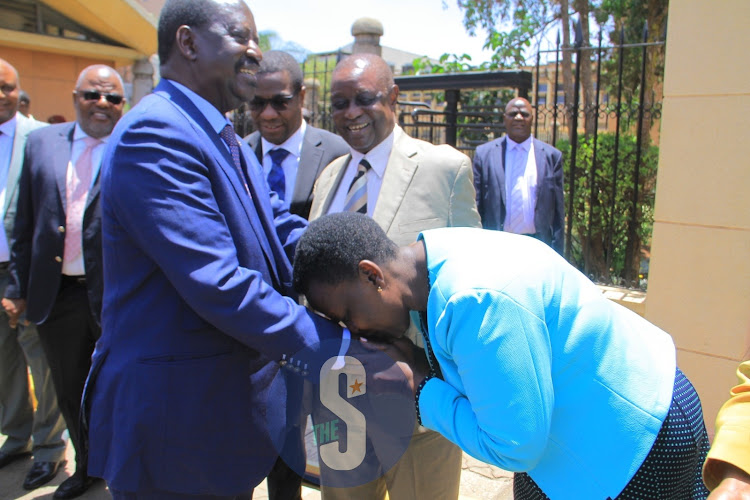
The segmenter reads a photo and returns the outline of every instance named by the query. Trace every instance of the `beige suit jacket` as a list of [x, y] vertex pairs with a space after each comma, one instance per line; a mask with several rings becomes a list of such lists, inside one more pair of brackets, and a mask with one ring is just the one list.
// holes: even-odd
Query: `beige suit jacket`
[[[476, 205], [471, 161], [466, 155], [447, 145], [434, 145], [411, 137], [396, 125], [393, 147], [387, 164], [380, 191], [373, 213], [373, 218], [397, 245], [404, 246], [414, 242], [421, 231], [434, 228], [461, 226], [482, 227]], [[321, 174], [316, 182], [310, 219], [313, 220], [327, 213], [351, 157], [347, 155], [332, 161]], [[406, 335], [420, 346], [424, 344], [413, 324]]]

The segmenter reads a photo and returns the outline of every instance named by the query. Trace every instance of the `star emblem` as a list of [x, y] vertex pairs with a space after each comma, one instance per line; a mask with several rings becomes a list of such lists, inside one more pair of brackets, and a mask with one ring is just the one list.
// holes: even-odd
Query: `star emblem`
[[356, 392], [362, 392], [361, 387], [363, 383], [358, 381], [358, 379], [355, 379], [355, 383], [349, 386], [352, 390], [352, 395]]

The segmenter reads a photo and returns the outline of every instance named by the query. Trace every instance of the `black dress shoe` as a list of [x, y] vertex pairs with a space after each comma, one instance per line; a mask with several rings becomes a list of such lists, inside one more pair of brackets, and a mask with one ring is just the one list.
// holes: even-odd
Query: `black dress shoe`
[[60, 462], [35, 462], [29, 471], [24, 481], [23, 486], [24, 490], [33, 490], [51, 481], [56, 475], [60, 467], [66, 463], [64, 460]]
[[0, 452], [0, 468], [2, 468], [16, 460], [27, 457], [31, 456], [31, 452], [9, 453], [4, 452]]
[[78, 497], [87, 491], [96, 480], [97, 479], [77, 472], [74, 475], [63, 481], [54, 493], [53, 498], [58, 499], [70, 499]]

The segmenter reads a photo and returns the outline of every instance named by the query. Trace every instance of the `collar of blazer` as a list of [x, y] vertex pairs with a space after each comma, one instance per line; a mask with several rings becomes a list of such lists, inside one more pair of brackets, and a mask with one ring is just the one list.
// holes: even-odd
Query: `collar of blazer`
[[6, 194], [2, 210], [3, 217], [6, 213], [13, 198], [13, 193], [16, 189], [22, 168], [26, 142], [27, 138], [31, 131], [47, 125], [36, 121], [17, 113], [16, 118], [16, 126], [11, 155], [7, 176], [6, 185]]
[[419, 143], [404, 132], [400, 127], [396, 126], [394, 133], [394, 142], [384, 174], [382, 183], [373, 214], [373, 218], [387, 233], [405, 196], [407, 190], [419, 166]]
[[[245, 189], [243, 180], [239, 176], [230, 153], [223, 141], [216, 133], [208, 134], [206, 130], [213, 130], [209, 122], [196, 106], [180, 90], [163, 78], [154, 92], [172, 103], [178, 111], [186, 117], [188, 122], [198, 135], [205, 138], [204, 144], [211, 145], [208, 150], [213, 156], [237, 194], [237, 199], [242, 205], [247, 215], [248, 219], [276, 279], [279, 279], [275, 258], [260, 218], [265, 218], [268, 227], [274, 227], [272, 214], [268, 211], [269, 205], [260, 201], [256, 187], [259, 182], [265, 182], [253, 168], [246, 168], [246, 173], [249, 177], [248, 188], [250, 192], [249, 197]], [[249, 146], [241, 140], [240, 144], [241, 156], [245, 156], [245, 162], [249, 161]]]
[[53, 135], [49, 143], [44, 145], [54, 151], [58, 151], [61, 153], [54, 155], [54, 170], [61, 204], [64, 213], [67, 209], [67, 180], [66, 180], [68, 165], [71, 160], [71, 155], [73, 139], [75, 127], [75, 122], [69, 122], [59, 126], [57, 133]]

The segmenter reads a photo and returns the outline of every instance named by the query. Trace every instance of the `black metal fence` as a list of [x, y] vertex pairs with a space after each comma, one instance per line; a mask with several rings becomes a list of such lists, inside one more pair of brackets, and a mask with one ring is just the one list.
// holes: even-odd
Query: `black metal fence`
[[[558, 39], [555, 48], [538, 52], [535, 66], [522, 71], [495, 71], [396, 77], [401, 92], [398, 113], [400, 125], [411, 135], [435, 144], [449, 144], [471, 156], [478, 145], [504, 134], [503, 115], [506, 102], [515, 95], [526, 97], [533, 103], [535, 113], [534, 136], [563, 151], [565, 170], [566, 234], [565, 257], [596, 282], [646, 289], [658, 152], [661, 95], [656, 89], [661, 85], [663, 69], [653, 64], [664, 50], [664, 41], [648, 42], [648, 31], [644, 28], [641, 40], [628, 44], [621, 33], [618, 45], [603, 46], [600, 34], [596, 46], [585, 46], [578, 28], [574, 47], [562, 47]], [[303, 65], [308, 89], [305, 102], [309, 123], [333, 131], [330, 114], [330, 76], [334, 66], [346, 53], [312, 55]], [[569, 68], [573, 80], [563, 78], [563, 53], [571, 54]], [[590, 79], [582, 79], [582, 68], [588, 64]], [[428, 94], [433, 98], [416, 98]]]

